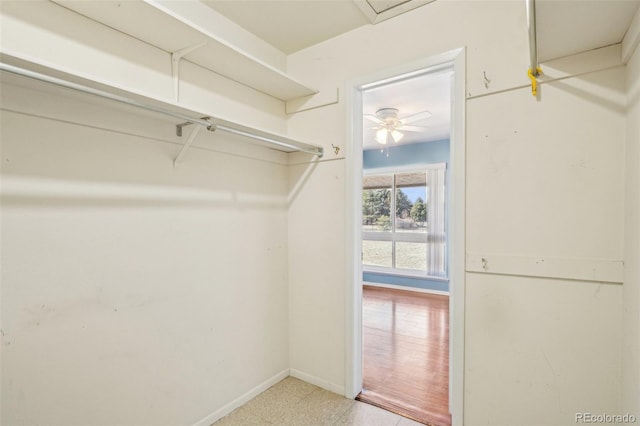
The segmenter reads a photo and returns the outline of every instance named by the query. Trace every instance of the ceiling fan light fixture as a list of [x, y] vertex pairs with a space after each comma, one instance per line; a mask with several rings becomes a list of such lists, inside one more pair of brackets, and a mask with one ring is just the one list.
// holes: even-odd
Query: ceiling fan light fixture
[[385, 145], [392, 142], [397, 143], [402, 139], [404, 135], [400, 132], [395, 129], [391, 130], [384, 128], [376, 131], [376, 141], [381, 144]]
[[381, 144], [386, 144], [387, 142], [387, 130], [383, 128], [383, 129], [378, 130], [376, 133], [376, 141]]
[[419, 132], [426, 128], [415, 126], [406, 126], [407, 123], [427, 118], [431, 116], [430, 111], [423, 111], [407, 116], [402, 119], [398, 118], [398, 108], [381, 108], [376, 111], [375, 115], [365, 113], [364, 117], [376, 123], [378, 127], [373, 128], [377, 129], [375, 139], [380, 145], [385, 145], [399, 142], [404, 136], [403, 130]]
[[394, 141], [395, 142], [397, 143], [398, 142], [403, 138], [404, 134], [396, 130], [392, 130], [394, 131], [390, 131], [390, 133]]

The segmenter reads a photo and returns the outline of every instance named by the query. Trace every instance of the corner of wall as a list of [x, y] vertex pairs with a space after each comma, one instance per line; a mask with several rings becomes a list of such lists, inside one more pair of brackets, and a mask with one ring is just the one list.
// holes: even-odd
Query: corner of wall
[[637, 221], [640, 214], [640, 173], [636, 165], [640, 162], [640, 124], [638, 118], [640, 114], [640, 49], [636, 44], [635, 51], [630, 56], [627, 66], [626, 79], [627, 109], [626, 113], [625, 176], [625, 239], [624, 243], [625, 265], [623, 291], [622, 354], [621, 367], [621, 413], [628, 413], [640, 418], [640, 256], [640, 226]]

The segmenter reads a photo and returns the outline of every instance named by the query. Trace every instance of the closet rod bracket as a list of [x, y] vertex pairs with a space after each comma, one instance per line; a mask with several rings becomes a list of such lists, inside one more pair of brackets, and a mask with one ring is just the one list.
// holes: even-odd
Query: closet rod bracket
[[[183, 128], [190, 125], [194, 124], [193, 122], [187, 121], [188, 122], [181, 123], [176, 125], [176, 134], [179, 138], [183, 136]], [[216, 130], [216, 125], [212, 123], [208, 126], [206, 126], [207, 130], [212, 132]], [[202, 120], [209, 122], [211, 121], [211, 117], [202, 117]]]
[[176, 125], [176, 134], [178, 137], [182, 137], [183, 135], [183, 128], [192, 124], [194, 124], [190, 122], [184, 122], [186, 123], [181, 123]]

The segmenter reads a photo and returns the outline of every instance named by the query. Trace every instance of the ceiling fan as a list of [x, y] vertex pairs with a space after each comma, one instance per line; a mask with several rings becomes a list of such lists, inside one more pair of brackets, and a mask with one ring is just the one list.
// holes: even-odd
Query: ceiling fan
[[377, 129], [376, 136], [376, 141], [381, 144], [386, 144], [392, 141], [396, 143], [400, 141], [404, 135], [401, 131], [423, 132], [428, 129], [425, 127], [406, 125], [409, 123], [427, 118], [433, 115], [428, 111], [423, 111], [401, 118], [398, 117], [399, 110], [395, 108], [382, 108], [376, 111], [375, 115], [369, 114], [363, 116], [372, 121], [378, 125], [372, 129]]

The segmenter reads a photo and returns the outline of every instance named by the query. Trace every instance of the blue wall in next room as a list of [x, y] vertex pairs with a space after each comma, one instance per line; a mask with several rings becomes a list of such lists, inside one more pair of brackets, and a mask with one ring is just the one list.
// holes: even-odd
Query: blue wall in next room
[[449, 163], [449, 140], [437, 141], [403, 145], [386, 149], [367, 150], [363, 152], [363, 167], [365, 170], [376, 169], [381, 169], [395, 167], [408, 167], [425, 165], [437, 163]]
[[[415, 168], [437, 163], [449, 163], [450, 144], [448, 140], [435, 141], [404, 145], [381, 150], [368, 150], [363, 152], [363, 167], [366, 172], [373, 172], [377, 169], [388, 171], [393, 168]], [[370, 272], [363, 272], [363, 281], [368, 282], [431, 290], [449, 292], [449, 285], [448, 281], [434, 280], [426, 278], [403, 276]], [[447, 168], [446, 181], [449, 182], [449, 172]]]

